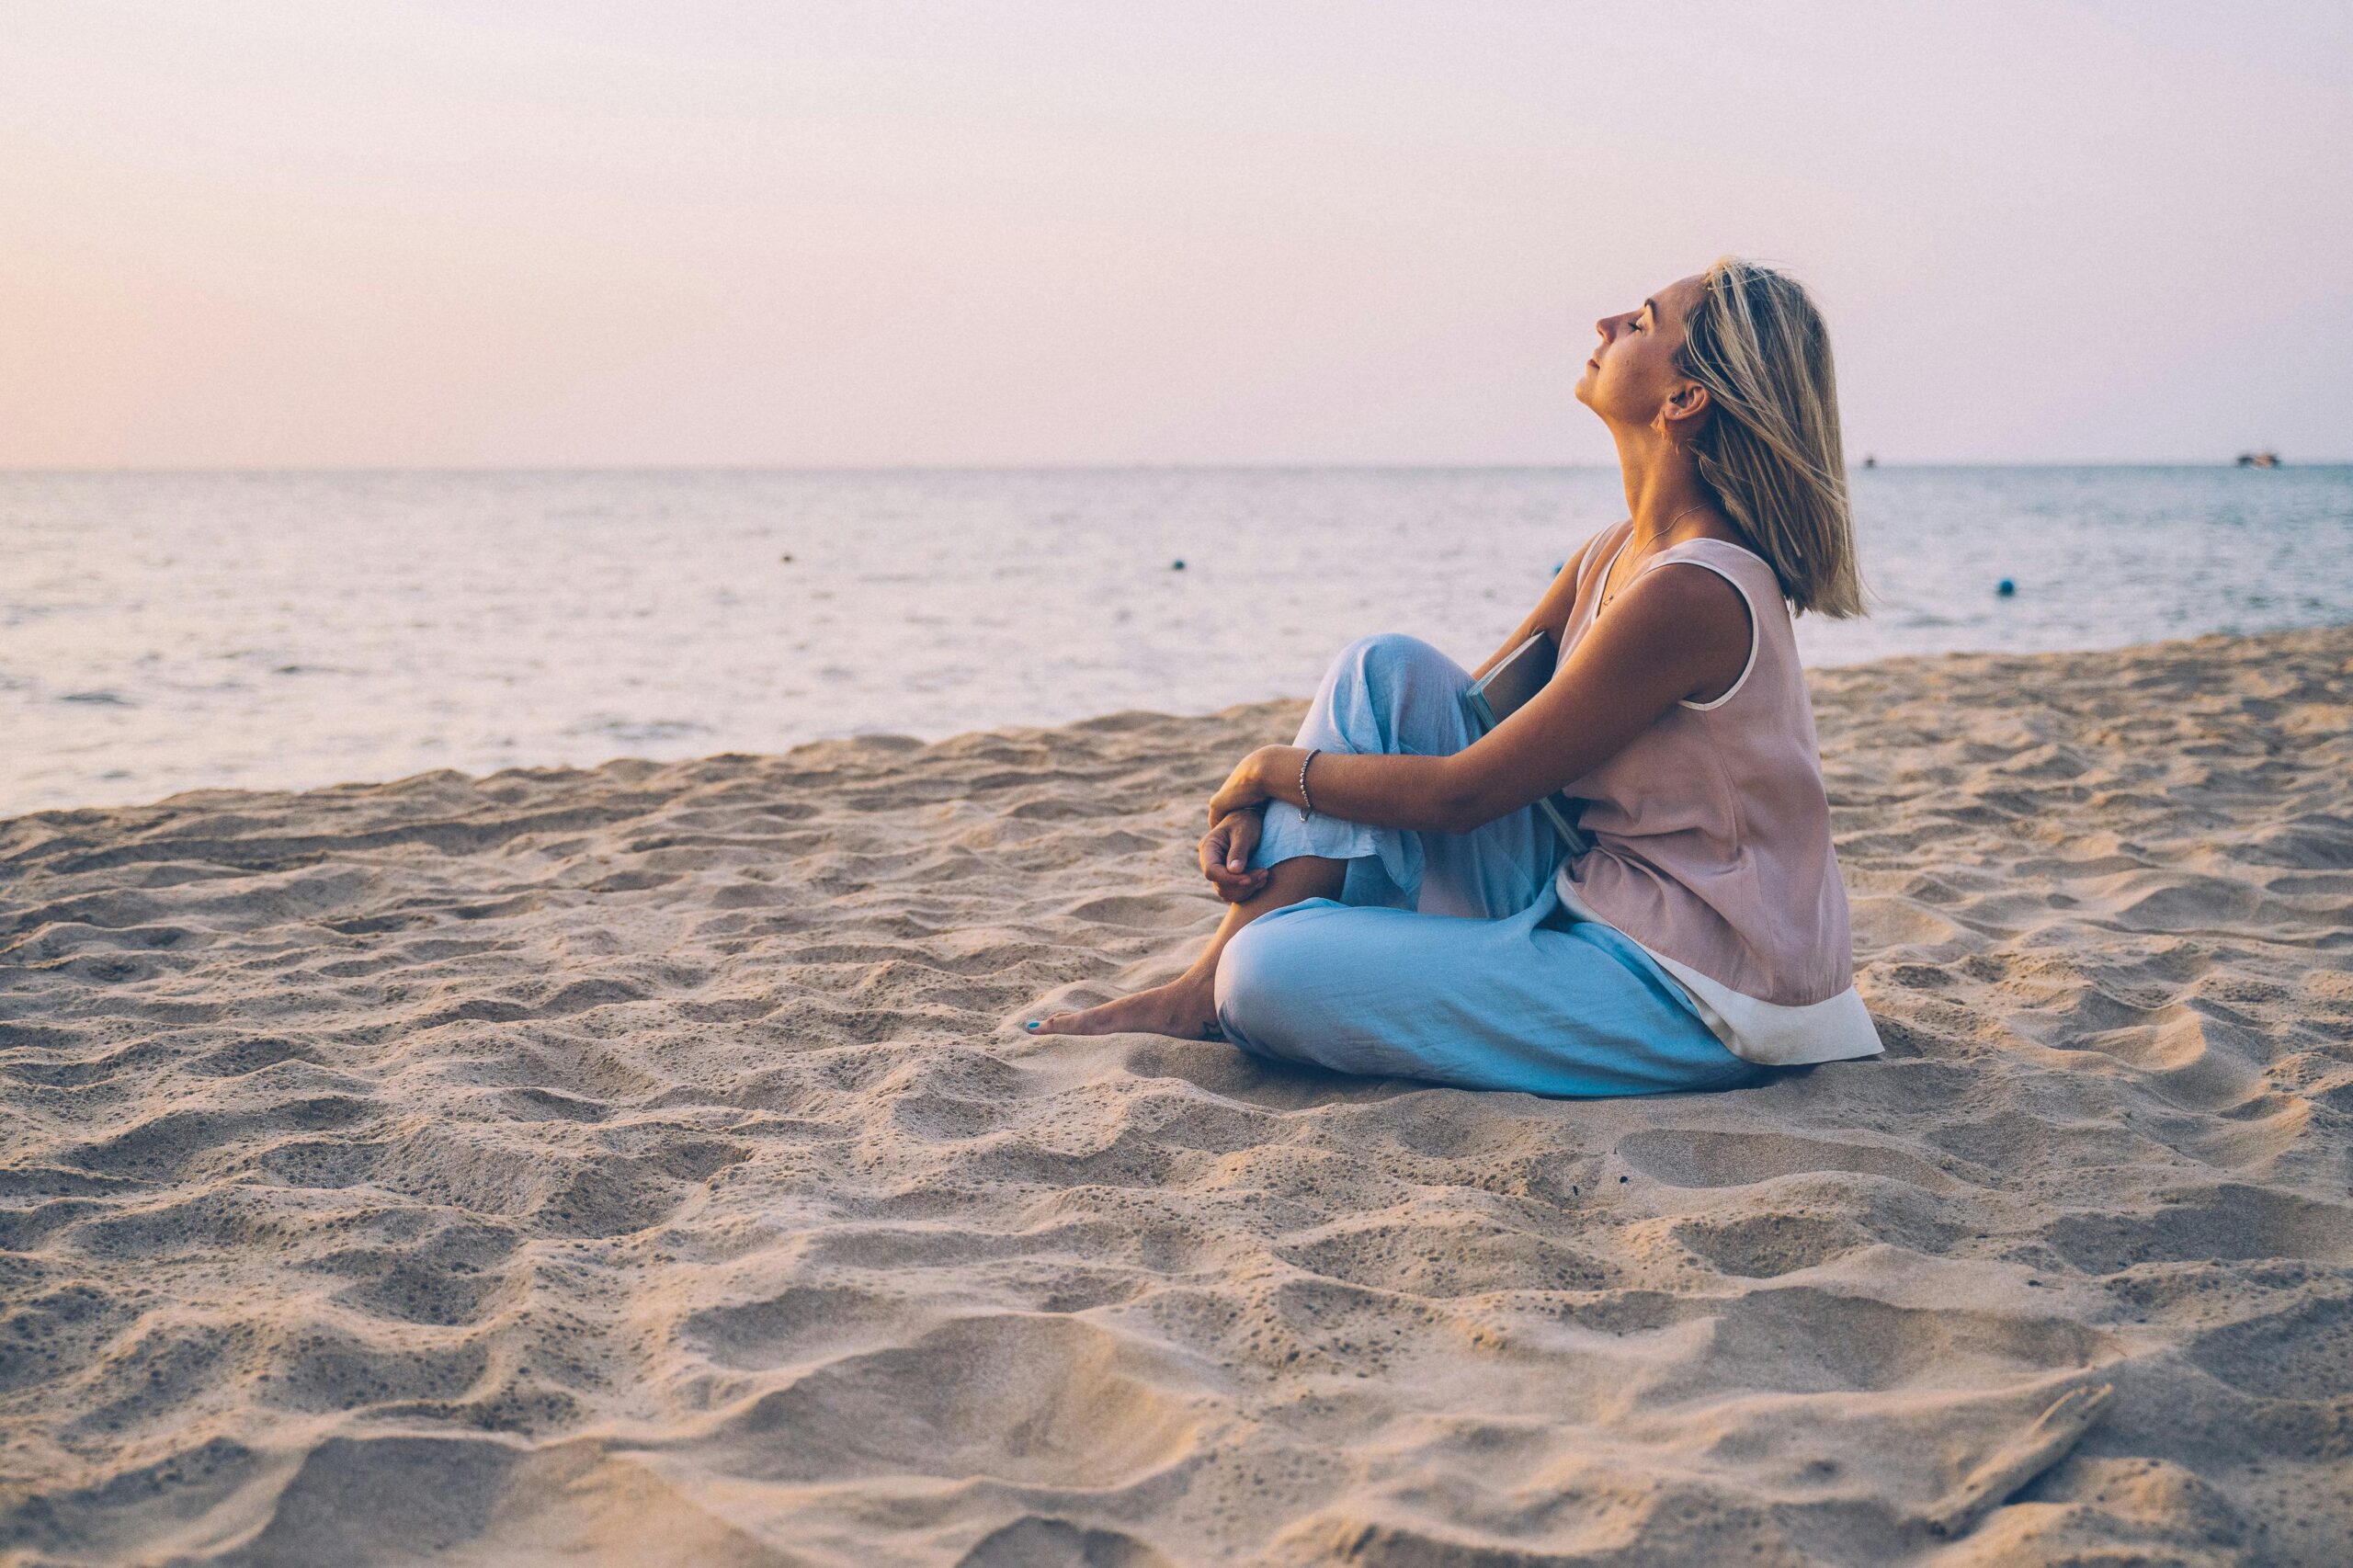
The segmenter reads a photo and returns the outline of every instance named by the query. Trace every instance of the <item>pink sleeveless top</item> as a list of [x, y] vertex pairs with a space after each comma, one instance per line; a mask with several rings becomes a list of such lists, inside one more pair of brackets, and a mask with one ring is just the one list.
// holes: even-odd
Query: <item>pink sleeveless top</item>
[[[1749, 549], [1704, 538], [1671, 547], [1644, 562], [1635, 577], [1679, 562], [1718, 573], [1745, 597], [1753, 631], [1748, 661], [1733, 687], [1711, 702], [1679, 701], [1609, 760], [1564, 790], [1584, 802], [1580, 823], [1593, 847], [1563, 862], [1556, 879], [1564, 906], [1579, 917], [1603, 919], [1643, 947], [1685, 987], [1713, 1030], [1736, 1055], [1782, 1065], [1869, 1054], [1881, 1046], [1852, 983], [1849, 913], [1837, 866], [1809, 696], [1798, 659], [1791, 616], [1771, 565]], [[1563, 662], [1592, 629], [1602, 585], [1633, 534], [1631, 518], [1603, 538], [1595, 552], [1605, 560], [1560, 639]]]

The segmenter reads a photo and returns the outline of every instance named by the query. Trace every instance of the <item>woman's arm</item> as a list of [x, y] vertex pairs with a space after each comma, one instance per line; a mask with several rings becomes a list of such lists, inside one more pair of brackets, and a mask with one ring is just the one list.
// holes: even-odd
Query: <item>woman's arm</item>
[[1588, 555], [1605, 529], [1589, 538], [1564, 564], [1529, 614], [1509, 633], [1501, 646], [1471, 672], [1474, 680], [1484, 676], [1495, 665], [1538, 631], [1549, 631], [1557, 645], [1575, 605], [1579, 582]]
[[[1736, 679], [1748, 656], [1750, 632], [1745, 602], [1730, 584], [1711, 570], [1646, 571], [1627, 587], [1544, 688], [1473, 745], [1449, 756], [1317, 753], [1306, 789], [1316, 811], [1347, 820], [1421, 831], [1466, 832], [1563, 789], [1608, 760], [1678, 700]], [[1267, 746], [1249, 755], [1210, 803], [1211, 821], [1265, 798], [1304, 805], [1298, 771], [1308, 752], [1298, 746]]]

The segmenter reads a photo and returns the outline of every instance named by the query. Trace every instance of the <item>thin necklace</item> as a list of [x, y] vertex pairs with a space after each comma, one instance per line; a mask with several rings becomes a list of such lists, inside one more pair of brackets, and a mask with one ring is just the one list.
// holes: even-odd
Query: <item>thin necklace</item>
[[[1705, 507], [1708, 504], [1703, 502], [1687, 508], [1671, 517], [1665, 528], [1661, 530], [1662, 535], [1671, 530], [1675, 523], [1679, 521], [1682, 517]], [[1602, 597], [1597, 600], [1595, 613], [1597, 618], [1600, 610], [1618, 595], [1607, 591], [1607, 577], [1608, 574], [1606, 569], [1603, 585], [1605, 591]], [[1610, 565], [1615, 566], [1616, 561], [1614, 557]]]

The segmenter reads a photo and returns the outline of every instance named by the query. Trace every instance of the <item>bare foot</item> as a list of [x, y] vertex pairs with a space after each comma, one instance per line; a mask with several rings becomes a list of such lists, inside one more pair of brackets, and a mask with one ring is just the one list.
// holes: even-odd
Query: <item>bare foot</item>
[[1213, 996], [1213, 974], [1188, 973], [1167, 983], [1089, 1008], [1050, 1016], [1026, 1025], [1032, 1034], [1099, 1034], [1120, 1032], [1149, 1032], [1193, 1040], [1221, 1040], [1224, 1038], [1216, 1021]]

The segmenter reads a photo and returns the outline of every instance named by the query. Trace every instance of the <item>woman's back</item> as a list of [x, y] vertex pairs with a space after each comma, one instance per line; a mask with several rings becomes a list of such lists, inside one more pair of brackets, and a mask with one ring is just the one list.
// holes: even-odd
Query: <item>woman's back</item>
[[[1835, 857], [1813, 722], [1789, 610], [1770, 564], [1745, 547], [1704, 538], [1671, 547], [1643, 564], [1637, 575], [1681, 562], [1719, 573], [1747, 603], [1753, 636], [1748, 664], [1733, 686], [1710, 703], [1679, 702], [1605, 764], [1566, 788], [1585, 803], [1581, 822], [1594, 847], [1561, 867], [1562, 891], [1645, 946], [1744, 996], [1780, 1006], [1807, 1006], [1836, 996], [1852, 985], [1848, 911]], [[1563, 661], [1593, 628], [1602, 585], [1632, 533], [1631, 519], [1599, 541], [1592, 582], [1563, 633]]]

